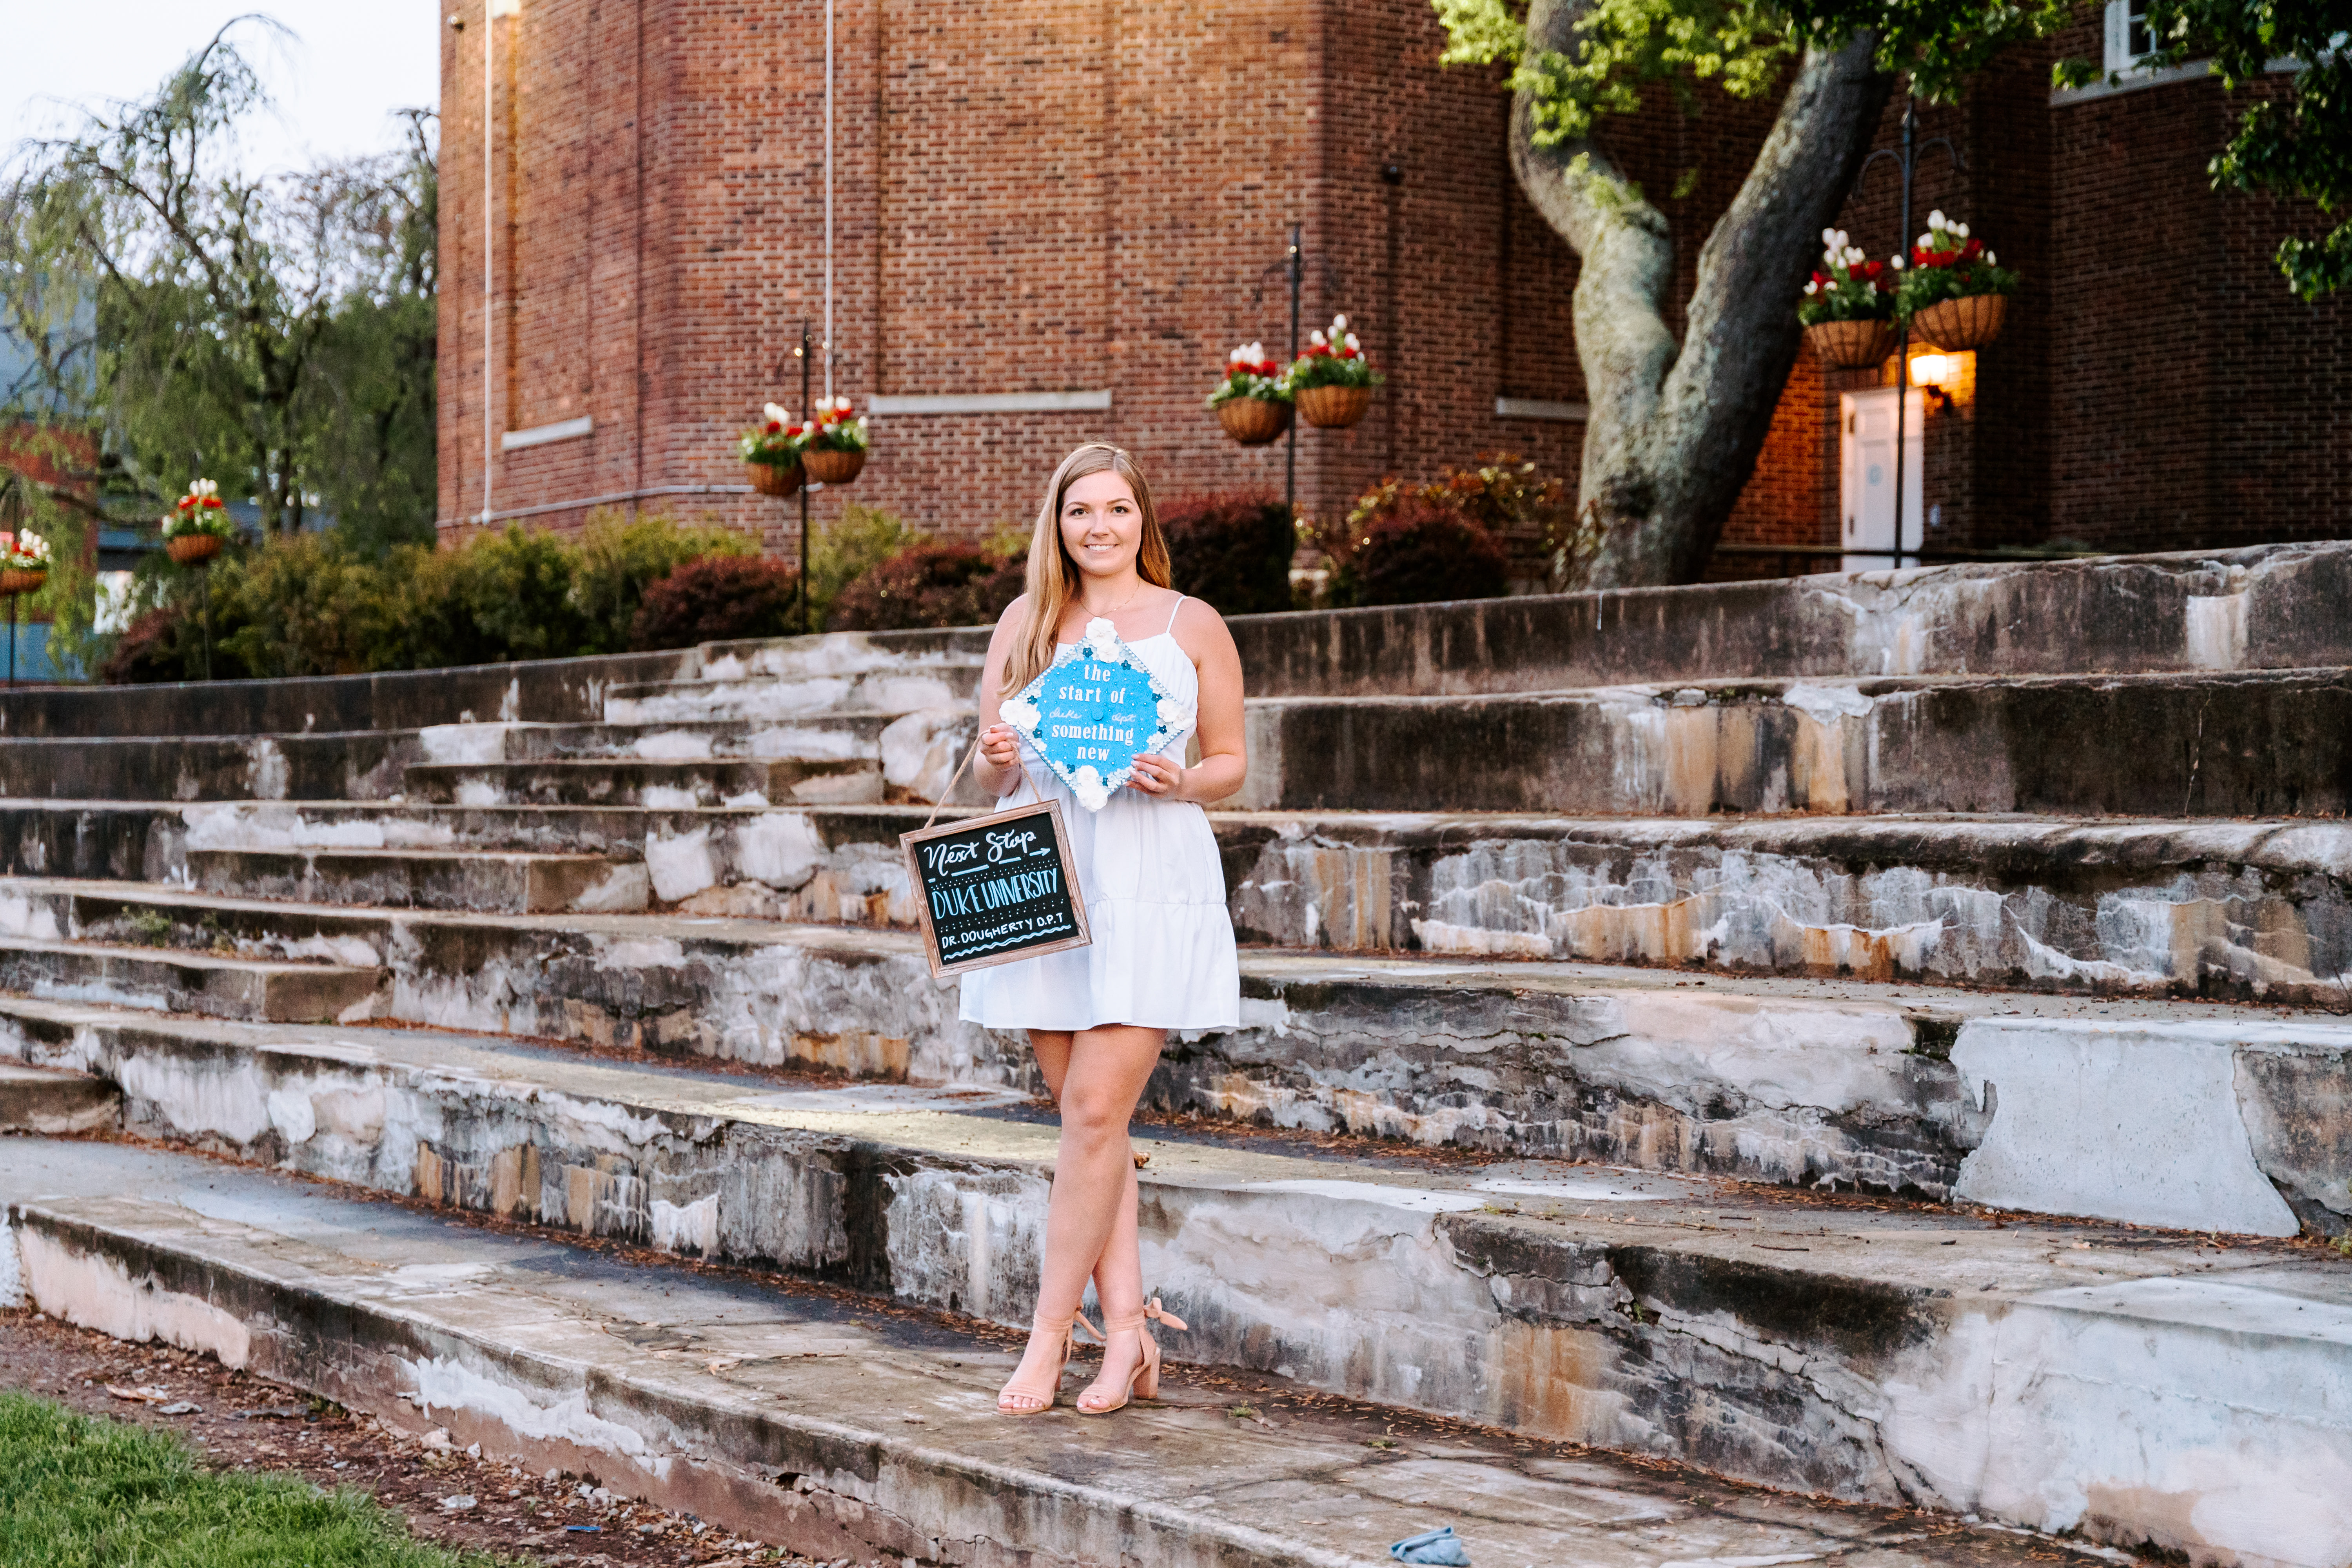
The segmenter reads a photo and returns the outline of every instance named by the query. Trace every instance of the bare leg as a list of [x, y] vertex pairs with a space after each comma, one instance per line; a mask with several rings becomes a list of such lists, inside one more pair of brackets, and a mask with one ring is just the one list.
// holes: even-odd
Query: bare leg
[[[1136, 1303], [1140, 1303], [1139, 1239], [1137, 1227], [1139, 1190], [1134, 1172], [1130, 1142], [1127, 1180], [1129, 1191], [1118, 1210], [1114, 1230], [1093, 1275], [1098, 1303], [1117, 1299], [1124, 1302], [1130, 1295]], [[1031, 1030], [1032, 1046], [1050, 1095], [1059, 1106], [1074, 1036], [1067, 1032]], [[1118, 1271], [1120, 1279], [1132, 1276], [1132, 1289], [1123, 1289], [1108, 1277], [1107, 1271]]]
[[[1132, 1315], [1142, 1308], [1136, 1209], [1138, 1188], [1128, 1133], [1129, 1121], [1164, 1042], [1164, 1030], [1109, 1026], [1072, 1034], [1032, 1031], [1040, 1067], [1061, 1108], [1063, 1124], [1049, 1209], [1037, 1313], [1055, 1319], [1075, 1310], [1092, 1274], [1105, 1311]], [[1047, 1383], [1060, 1354], [1060, 1342], [1033, 1334], [1017, 1377], [1034, 1387]], [[1036, 1408], [1035, 1399], [1019, 1393], [1000, 1395], [1001, 1408]], [[1139, 1351], [1131, 1343], [1117, 1375], [1123, 1380]]]

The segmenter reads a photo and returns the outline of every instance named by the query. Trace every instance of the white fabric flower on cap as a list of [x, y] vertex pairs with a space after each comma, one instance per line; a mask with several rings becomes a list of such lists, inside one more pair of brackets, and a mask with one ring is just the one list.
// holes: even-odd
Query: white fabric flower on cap
[[1072, 789], [1081, 805], [1090, 811], [1100, 811], [1108, 802], [1109, 789], [1103, 776], [1094, 765], [1090, 764], [1079, 768], [1071, 779]]
[[1119, 653], [1118, 637], [1113, 623], [1107, 618], [1096, 617], [1088, 622], [1085, 629], [1083, 640], [1096, 657], [1107, 660], [1116, 658]]

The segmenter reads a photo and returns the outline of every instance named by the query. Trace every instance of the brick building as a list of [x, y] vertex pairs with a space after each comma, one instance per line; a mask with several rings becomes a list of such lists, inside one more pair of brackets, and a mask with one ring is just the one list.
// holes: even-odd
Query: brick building
[[[984, 0], [947, 7], [835, 0], [832, 14], [832, 385], [874, 413], [876, 457], [854, 489], [817, 498], [819, 526], [849, 494], [943, 532], [982, 533], [1028, 516], [1050, 465], [1075, 441], [1107, 437], [1139, 451], [1164, 493], [1283, 485], [1284, 450], [1230, 445], [1201, 402], [1233, 342], [1286, 336], [1286, 229], [1303, 226], [1307, 325], [1346, 309], [1391, 381], [1360, 426], [1299, 437], [1299, 503], [1328, 517], [1382, 472], [1417, 473], [1503, 447], [1575, 473], [1583, 390], [1570, 323], [1576, 260], [1515, 190], [1504, 156], [1506, 101], [1485, 73], [1438, 68], [1442, 33], [1426, 0], [1202, 4]], [[444, 32], [440, 516], [457, 529], [488, 512], [562, 527], [599, 502], [711, 513], [791, 544], [798, 509], [749, 493], [731, 441], [769, 398], [800, 407], [794, 345], [804, 318], [824, 337], [826, 260], [826, 7], [614, 0], [496, 0], [485, 157], [484, 0], [459, 0]], [[2108, 19], [2090, 10], [2074, 34], [2004, 63], [1961, 106], [1922, 111], [1921, 135], [1951, 137], [1967, 167], [1925, 159], [1916, 200], [1965, 216], [2027, 279], [2005, 335], [1915, 396], [1926, 544], [1951, 549], [2060, 541], [2116, 549], [2216, 545], [2339, 532], [2352, 454], [2347, 305], [2295, 303], [2267, 259], [2277, 236], [2311, 215], [2209, 190], [2203, 162], [2227, 135], [2227, 98], [2212, 80], [2173, 79], [2053, 94], [2049, 59], [2100, 52]], [[1801, 357], [1715, 575], [1801, 565], [1737, 548], [1837, 545], [1863, 467], [1849, 432], [1856, 409], [1891, 412], [1889, 373], [1831, 373]], [[1685, 289], [1708, 225], [1737, 187], [1770, 106], [1715, 101], [1694, 120], [1662, 110], [1612, 129], [1612, 144], [1675, 222]], [[1882, 166], [1858, 190], [1842, 222], [1874, 255], [1896, 247], [1895, 184]]]

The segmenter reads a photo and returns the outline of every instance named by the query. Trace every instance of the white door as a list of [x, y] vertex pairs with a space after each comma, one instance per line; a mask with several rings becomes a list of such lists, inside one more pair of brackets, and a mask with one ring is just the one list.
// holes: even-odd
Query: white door
[[[1843, 571], [1885, 570], [1894, 564], [1896, 388], [1888, 387], [1841, 395], [1841, 520]], [[1902, 544], [1906, 556], [1919, 549], [1924, 531], [1922, 473], [1924, 394], [1915, 387], [1909, 394], [1904, 442]]]

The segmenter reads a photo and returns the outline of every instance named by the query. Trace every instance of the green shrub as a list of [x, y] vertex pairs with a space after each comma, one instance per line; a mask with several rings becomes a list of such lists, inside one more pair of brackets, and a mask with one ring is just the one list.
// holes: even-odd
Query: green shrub
[[1024, 590], [1024, 563], [961, 542], [919, 544], [903, 551], [859, 577], [840, 593], [828, 623], [829, 629], [863, 631], [991, 626]]
[[215, 678], [310, 676], [358, 673], [383, 668], [386, 649], [398, 640], [382, 564], [352, 556], [336, 535], [304, 534], [254, 550], [225, 552], [205, 574], [211, 594]]
[[1501, 596], [1507, 589], [1508, 560], [1500, 540], [1459, 511], [1413, 495], [1380, 517], [1366, 530], [1352, 563], [1356, 603], [1367, 606]]
[[828, 628], [833, 609], [843, 590], [861, 576], [920, 541], [913, 530], [898, 515], [852, 501], [847, 504], [840, 520], [811, 536], [809, 560], [810, 626], [814, 629]]
[[576, 541], [516, 527], [477, 535], [452, 550], [409, 544], [371, 556], [341, 532], [299, 535], [227, 550], [200, 574], [174, 570], [163, 580], [172, 599], [116, 638], [99, 668], [110, 683], [196, 679], [204, 673], [196, 594], [209, 595], [215, 679], [339, 674], [619, 652], [628, 647], [646, 588], [688, 563], [713, 557], [741, 558], [757, 552], [750, 538], [712, 525], [682, 525], [658, 514], [631, 521], [600, 511]]
[[511, 525], [502, 532], [479, 533], [452, 551], [399, 546], [387, 557], [395, 632], [380, 668], [425, 668], [562, 657], [578, 653], [588, 640], [589, 622], [572, 599], [571, 551], [557, 537]]
[[1228, 615], [1281, 611], [1293, 606], [1289, 571], [1297, 539], [1287, 506], [1277, 497], [1250, 493], [1180, 498], [1159, 510], [1170, 548], [1175, 588]]
[[611, 508], [591, 512], [584, 530], [573, 547], [572, 598], [589, 627], [582, 653], [612, 653], [629, 648], [646, 589], [689, 562], [713, 557], [755, 556], [760, 552], [756, 539], [713, 524], [681, 524], [663, 513], [648, 513], [632, 521]]
[[701, 643], [786, 636], [796, 617], [798, 574], [793, 565], [779, 558], [758, 556], [710, 555], [687, 563], [646, 589], [633, 628], [632, 647], [646, 650], [688, 647]]
[[[1435, 479], [1415, 485], [1392, 476], [1360, 496], [1344, 524], [1312, 530], [1331, 572], [1323, 600], [1335, 607], [1356, 604], [1420, 602], [1468, 595], [1430, 593], [1408, 598], [1377, 601], [1360, 596], [1359, 559], [1381, 520], [1408, 509], [1431, 508], [1454, 515], [1485, 535], [1505, 552], [1507, 583], [1515, 574], [1544, 592], [1569, 592], [1586, 584], [1605, 531], [1592, 510], [1579, 510], [1570, 481], [1511, 453], [1481, 453], [1474, 467], [1446, 467]], [[1519, 561], [1516, 574], [1509, 565], [1515, 553]], [[1388, 591], [1403, 591], [1393, 580]]]

